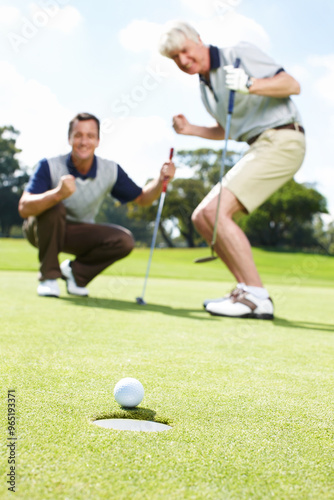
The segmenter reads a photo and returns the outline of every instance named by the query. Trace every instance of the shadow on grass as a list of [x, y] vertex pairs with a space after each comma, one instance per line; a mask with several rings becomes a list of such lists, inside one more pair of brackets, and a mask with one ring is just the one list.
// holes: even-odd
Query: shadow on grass
[[330, 332], [334, 332], [334, 324], [328, 324], [304, 321], [293, 321], [282, 318], [275, 317], [274, 322], [275, 326], [290, 328], [296, 328], [310, 330], [314, 330]]
[[119, 310], [133, 312], [141, 311], [146, 312], [156, 312], [172, 316], [187, 317], [191, 317], [192, 319], [203, 320], [207, 320], [209, 316], [207, 312], [199, 307], [197, 309], [175, 308], [158, 304], [152, 304], [140, 305], [135, 301], [127, 301], [103, 298], [93, 298], [87, 297], [83, 298], [71, 297], [62, 297], [57, 300], [61, 300], [72, 303], [73, 305], [114, 310]]
[[170, 419], [162, 417], [157, 417], [155, 411], [148, 408], [139, 407], [133, 408], [127, 408], [121, 407], [117, 410], [109, 413], [102, 413], [93, 415], [90, 419], [92, 421], [98, 420], [113, 419], [121, 419], [144, 420], [151, 421], [167, 425], [171, 425], [173, 423]]
[[[140, 305], [135, 301], [130, 301], [102, 298], [96, 298], [88, 297], [82, 298], [69, 296], [67, 297], [61, 297], [57, 300], [62, 300], [77, 306], [84, 306], [88, 307], [133, 312], [140, 310], [144, 312], [155, 312], [178, 317], [187, 317], [198, 320], [206, 320], [210, 318], [211, 321], [221, 321], [225, 319], [227, 320], [231, 318], [225, 318], [210, 316], [205, 310], [198, 307], [197, 309], [175, 308], [158, 304], [152, 304]], [[288, 320], [284, 318], [276, 317], [273, 321], [274, 325], [280, 327], [334, 332], [334, 325], [321, 323], [317, 322], [297, 321]], [[245, 321], [245, 319], [235, 318], [234, 321]]]

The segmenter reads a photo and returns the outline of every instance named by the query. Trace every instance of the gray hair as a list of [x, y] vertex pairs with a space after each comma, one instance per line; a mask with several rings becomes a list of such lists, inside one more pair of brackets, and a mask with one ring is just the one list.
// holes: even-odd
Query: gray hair
[[170, 57], [170, 53], [181, 48], [185, 40], [188, 39], [193, 41], [199, 44], [199, 35], [197, 31], [190, 25], [182, 21], [172, 21], [166, 25], [165, 30], [161, 36], [159, 44], [159, 53], [166, 57]]

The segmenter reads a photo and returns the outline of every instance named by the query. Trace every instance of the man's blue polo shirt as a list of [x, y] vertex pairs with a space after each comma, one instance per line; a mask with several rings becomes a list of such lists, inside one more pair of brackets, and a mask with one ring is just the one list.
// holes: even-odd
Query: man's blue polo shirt
[[[142, 192], [142, 188], [137, 185], [117, 163], [117, 180], [111, 192], [111, 195], [123, 204], [135, 200]], [[33, 194], [40, 194], [52, 189], [49, 165], [47, 159], [43, 159], [38, 164], [25, 189], [27, 191]], [[95, 178], [97, 173], [97, 160], [95, 155], [90, 171], [86, 175], [82, 175], [78, 172], [73, 163], [71, 158], [71, 154], [69, 154], [66, 162], [69, 174], [82, 179]]]

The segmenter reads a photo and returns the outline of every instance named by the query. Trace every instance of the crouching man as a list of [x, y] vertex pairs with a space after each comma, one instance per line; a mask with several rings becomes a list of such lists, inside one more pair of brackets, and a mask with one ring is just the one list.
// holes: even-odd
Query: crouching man
[[[160, 170], [159, 176], [141, 188], [133, 181], [117, 163], [95, 156], [95, 150], [99, 144], [99, 136], [100, 124], [98, 118], [88, 113], [80, 113], [74, 117], [69, 124], [68, 139], [72, 149], [70, 153], [53, 158], [40, 161], [31, 177], [19, 203], [19, 213], [24, 219], [23, 230], [26, 237], [31, 244], [38, 248], [40, 265], [39, 284], [37, 290], [38, 295], [45, 296], [58, 297], [60, 293], [57, 279], [62, 278], [66, 280], [68, 294], [80, 296], [88, 296], [87, 286], [89, 282], [111, 264], [127, 256], [134, 248], [134, 239], [130, 231], [125, 228], [111, 224], [95, 224], [95, 218], [103, 200], [109, 194], [122, 203], [133, 202], [143, 206], [150, 205], [161, 194], [164, 178], [173, 179], [175, 168], [172, 161], [165, 162]], [[60, 264], [58, 258], [60, 251], [75, 255], [73, 262], [68, 259]]]

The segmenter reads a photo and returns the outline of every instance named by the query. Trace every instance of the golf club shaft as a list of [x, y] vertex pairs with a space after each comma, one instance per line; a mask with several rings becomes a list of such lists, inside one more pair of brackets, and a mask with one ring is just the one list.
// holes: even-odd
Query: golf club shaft
[[231, 118], [232, 114], [228, 114], [227, 119], [225, 131], [225, 144], [223, 152], [222, 157], [221, 169], [219, 183], [220, 181], [220, 187], [219, 192], [216, 212], [215, 217], [214, 228], [212, 238], [211, 247], [213, 248], [214, 245], [216, 241], [219, 213], [220, 205], [222, 190], [222, 183], [225, 173], [225, 166], [226, 156], [227, 152], [228, 136], [230, 129]]
[[144, 299], [148, 277], [150, 269], [153, 253], [155, 247], [156, 239], [160, 221], [161, 214], [166, 194], [166, 191], [163, 191], [161, 194], [158, 210], [156, 218], [155, 224], [152, 241], [151, 245], [149, 258], [143, 287], [142, 294], [141, 298]]
[[[151, 264], [153, 253], [155, 247], [156, 239], [160, 221], [163, 206], [166, 194], [169, 178], [163, 180], [163, 184], [162, 191], [159, 203], [155, 224], [152, 240], [147, 268], [143, 288], [141, 298], [144, 299], [145, 292]], [[169, 158], [171, 160], [173, 156], [174, 150], [175, 149], [171, 148]]]
[[[215, 219], [211, 245], [212, 251], [216, 241], [220, 206], [222, 190], [222, 184], [225, 173], [226, 161], [228, 140], [229, 138], [231, 123], [231, 121], [234, 105], [235, 90], [231, 90], [229, 96], [228, 111], [225, 130], [225, 143], [222, 156], [219, 181], [220, 186], [215, 217]], [[240, 60], [241, 59], [237, 58], [234, 63], [234, 67], [238, 68], [240, 64]]]

